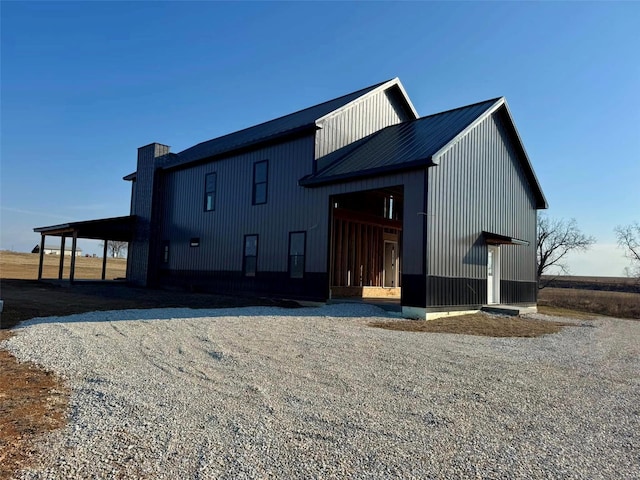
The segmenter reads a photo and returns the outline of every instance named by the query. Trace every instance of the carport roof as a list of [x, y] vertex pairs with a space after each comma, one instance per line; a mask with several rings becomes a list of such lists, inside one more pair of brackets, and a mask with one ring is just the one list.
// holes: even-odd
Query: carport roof
[[70, 236], [76, 233], [78, 238], [105, 240], [128, 241], [132, 240], [136, 217], [136, 215], [126, 216], [66, 223], [57, 225], [34, 228], [34, 232], [44, 235], [55, 236]]

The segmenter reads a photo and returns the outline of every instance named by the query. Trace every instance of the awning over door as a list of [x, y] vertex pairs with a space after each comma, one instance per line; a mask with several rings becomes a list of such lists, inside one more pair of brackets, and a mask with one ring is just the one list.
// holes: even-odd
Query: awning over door
[[520, 239], [516, 238], [485, 231], [483, 231], [482, 234], [487, 244], [498, 245], [521, 245], [528, 246], [530, 242]]

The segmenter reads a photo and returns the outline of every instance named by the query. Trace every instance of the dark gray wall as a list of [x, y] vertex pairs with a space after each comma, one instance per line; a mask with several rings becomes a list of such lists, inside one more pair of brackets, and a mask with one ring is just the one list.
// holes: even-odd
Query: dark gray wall
[[427, 271], [427, 305], [473, 304], [486, 303], [487, 247], [481, 235], [482, 230], [528, 241], [530, 246], [505, 245], [501, 247], [501, 279], [506, 282], [516, 282], [520, 284], [505, 284], [504, 293], [511, 302], [535, 302], [535, 291], [530, 287], [535, 281], [536, 210], [534, 198], [512, 143], [503, 124], [502, 114], [498, 111], [479, 124], [441, 157], [438, 165], [428, 170], [428, 198]]
[[356, 101], [347, 107], [327, 116], [316, 124], [321, 128], [316, 134], [315, 157], [318, 161], [318, 170], [324, 167], [322, 157], [387, 126], [415, 118], [406, 110], [397, 87], [392, 88], [374, 93]]
[[[287, 271], [288, 237], [290, 231], [307, 231], [307, 249], [306, 270], [310, 272], [326, 272], [329, 204], [329, 195], [405, 184], [405, 208], [422, 209], [422, 175], [417, 179], [407, 173], [311, 189], [298, 186], [298, 180], [309, 173], [309, 163], [303, 160], [312, 158], [314, 137], [311, 136], [186, 169], [166, 172], [164, 182], [161, 238], [172, 242], [169, 268], [193, 270], [240, 270], [242, 263], [242, 243], [244, 234], [260, 234], [258, 269], [262, 271]], [[251, 205], [253, 163], [262, 160], [269, 160], [268, 202], [263, 205]], [[204, 180], [206, 173], [217, 172], [216, 209], [211, 212], [204, 212]], [[416, 223], [417, 213], [413, 212], [406, 229], [411, 240], [417, 235]], [[191, 237], [200, 237], [200, 247], [192, 248], [188, 243]]]
[[[313, 153], [314, 138], [311, 136], [182, 170], [169, 171], [164, 175], [162, 224], [160, 238], [172, 242], [168, 268], [176, 270], [227, 271], [241, 271], [244, 234], [259, 234], [258, 271], [287, 272], [288, 234], [292, 231], [307, 231], [306, 272], [326, 272], [329, 229], [329, 199], [330, 195], [405, 184], [405, 210], [410, 210], [405, 216], [407, 220], [405, 238], [412, 251], [422, 253], [418, 211], [422, 210], [423, 177], [406, 173], [310, 189], [298, 186], [298, 180], [309, 173]], [[263, 205], [251, 205], [252, 174], [254, 162], [269, 159], [268, 202]], [[205, 174], [217, 172], [216, 210], [211, 212], [204, 212], [204, 184]], [[192, 237], [200, 237], [200, 246], [195, 248], [188, 245]], [[410, 272], [414, 263], [406, 267]]]
[[153, 209], [153, 198], [156, 163], [157, 158], [169, 153], [169, 147], [156, 143], [138, 148], [137, 169], [137, 175], [132, 192], [132, 214], [137, 216], [136, 224], [133, 241], [129, 244], [127, 266], [127, 277], [130, 282], [140, 285], [147, 285], [147, 279], [151, 234], [151, 224]]
[[[143, 264], [150, 254], [160, 276], [179, 276], [182, 281], [208, 281], [217, 289], [230, 284], [229, 291], [299, 292], [323, 299], [328, 292], [329, 200], [332, 195], [395, 186], [404, 186], [403, 253], [403, 304], [417, 306], [475, 305], [486, 303], [486, 273], [487, 247], [481, 235], [482, 230], [530, 241], [530, 246], [502, 246], [502, 299], [515, 303], [535, 302], [535, 203], [515, 150], [501, 122], [500, 112], [481, 123], [440, 158], [440, 164], [434, 167], [314, 188], [298, 187], [298, 180], [311, 172], [318, 150], [318, 142], [327, 142], [337, 148], [351, 136], [329, 135], [331, 128], [278, 144], [182, 169], [162, 171], [154, 176], [150, 168], [161, 160], [155, 158], [169, 151], [150, 145], [140, 152], [133, 213], [142, 218], [130, 256], [130, 279], [139, 281], [150, 271]], [[305, 282], [290, 281], [287, 275], [289, 234], [293, 231], [307, 231]], [[254, 162], [269, 160], [268, 202], [263, 205], [252, 205], [252, 179]], [[242, 278], [243, 239], [246, 234], [259, 234], [258, 274], [255, 279]], [[204, 212], [205, 174], [217, 172], [216, 210]], [[169, 264], [161, 265], [160, 248], [148, 248], [152, 236], [156, 243], [170, 242]], [[385, 93], [371, 99], [372, 105], [398, 113]], [[382, 123], [394, 120], [372, 107], [370, 117], [382, 116]], [[144, 222], [153, 218], [158, 218], [157, 231], [153, 233]], [[362, 113], [343, 113], [357, 124]], [[189, 240], [195, 237], [200, 239], [199, 247], [190, 247]], [[156, 191], [155, 207], [149, 200], [154, 187]], [[362, 130], [353, 134], [355, 138], [366, 133]]]

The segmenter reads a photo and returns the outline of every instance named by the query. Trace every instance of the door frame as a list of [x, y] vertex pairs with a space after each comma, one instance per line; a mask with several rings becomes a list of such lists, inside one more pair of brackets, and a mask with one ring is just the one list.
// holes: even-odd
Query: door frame
[[[398, 252], [399, 246], [399, 241], [384, 240], [383, 255], [383, 288], [397, 288], [399, 281], [399, 272], [398, 268], [399, 258]], [[386, 285], [387, 281], [387, 244], [391, 244], [395, 246], [393, 250], [392, 267], [393, 278], [392, 281], [393, 285], [389, 286]]]
[[500, 246], [489, 244], [487, 247], [487, 304], [500, 304]]

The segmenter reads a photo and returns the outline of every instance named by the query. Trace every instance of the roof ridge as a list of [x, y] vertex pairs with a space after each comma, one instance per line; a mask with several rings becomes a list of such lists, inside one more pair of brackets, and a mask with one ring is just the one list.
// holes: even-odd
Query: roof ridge
[[504, 96], [502, 96], [477, 102], [463, 106], [443, 111], [421, 117], [413, 121], [434, 117], [435, 116], [453, 112], [455, 111], [473, 107], [481, 104], [490, 102], [494, 104], [498, 101], [505, 98]]
[[259, 123], [222, 135], [200, 142], [181, 151], [189, 150], [200, 145], [216, 140], [231, 136], [273, 122], [316, 108], [329, 103], [338, 101], [343, 98], [355, 95], [368, 90], [372, 90], [380, 86], [393, 80], [394, 79], [389, 79], [354, 91], [313, 105], [284, 115], [279, 116], [263, 122]]

